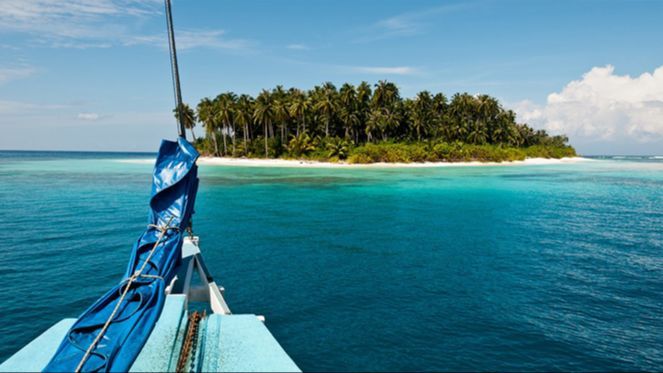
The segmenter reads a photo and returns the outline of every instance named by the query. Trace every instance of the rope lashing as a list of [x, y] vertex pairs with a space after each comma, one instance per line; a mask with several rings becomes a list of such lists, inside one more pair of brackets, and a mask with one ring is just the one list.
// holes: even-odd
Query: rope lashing
[[85, 363], [107, 330], [118, 311], [132, 284], [138, 277], [159, 278], [162, 277], [142, 273], [156, 251], [156, 249], [169, 230], [178, 229], [177, 227], [171, 227], [170, 225], [175, 216], [171, 216], [167, 223], [161, 226], [150, 224], [149, 226], [154, 228], [161, 232], [157, 240], [153, 246], [148, 256], [144, 261], [141, 267], [130, 276], [127, 280], [126, 285], [111, 314], [100, 331], [86, 351], [83, 357], [79, 363], [75, 371], [76, 373], [80, 373]]
[[148, 224], [148, 228], [153, 228], [161, 232], [162, 233], [166, 232], [169, 230], [179, 230], [179, 228], [174, 226], [169, 226], [170, 222], [174, 219], [173, 215], [168, 222], [164, 225]]
[[159, 279], [163, 280], [163, 277], [161, 276], [156, 275], [140, 274], [139, 276], [143, 278], [146, 278]]

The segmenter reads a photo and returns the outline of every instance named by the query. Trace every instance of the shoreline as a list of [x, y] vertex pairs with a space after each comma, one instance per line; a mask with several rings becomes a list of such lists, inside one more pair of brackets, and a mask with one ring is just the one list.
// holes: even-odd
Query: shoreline
[[568, 164], [589, 161], [593, 160], [581, 157], [567, 157], [559, 159], [549, 158], [529, 158], [521, 161], [489, 162], [469, 161], [471, 162], [435, 162], [389, 163], [352, 164], [343, 162], [336, 163], [304, 160], [266, 159], [214, 157], [201, 156], [198, 160], [198, 165], [225, 166], [258, 167], [308, 168], [419, 168], [442, 167], [465, 167], [498, 166], [541, 165]]
[[[528, 158], [524, 160], [496, 162], [482, 162], [478, 161], [462, 162], [434, 162], [388, 163], [382, 162], [362, 164], [354, 164], [343, 162], [334, 163], [308, 160], [269, 159], [216, 157], [202, 156], [197, 160], [198, 165], [211, 166], [258, 167], [291, 168], [425, 168], [448, 167], [469, 167], [502, 166], [543, 165], [568, 164], [573, 164], [581, 162], [591, 162], [595, 160], [582, 157], [566, 157], [558, 159], [552, 158]], [[154, 159], [125, 159], [117, 161], [125, 163], [154, 164]]]

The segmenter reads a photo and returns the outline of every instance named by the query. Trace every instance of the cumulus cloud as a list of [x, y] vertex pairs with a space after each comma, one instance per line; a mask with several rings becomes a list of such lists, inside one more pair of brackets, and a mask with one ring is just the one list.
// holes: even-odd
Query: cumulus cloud
[[564, 133], [570, 137], [572, 143], [603, 142], [607, 143], [614, 142], [641, 144], [663, 142], [663, 66], [657, 68], [651, 73], [647, 72], [636, 77], [616, 74], [612, 65], [601, 67], [595, 67], [583, 75], [581, 79], [569, 82], [560, 92], [551, 93], [548, 97], [545, 105], [537, 105], [529, 101], [523, 101], [514, 107], [520, 120], [545, 129], [554, 134]]

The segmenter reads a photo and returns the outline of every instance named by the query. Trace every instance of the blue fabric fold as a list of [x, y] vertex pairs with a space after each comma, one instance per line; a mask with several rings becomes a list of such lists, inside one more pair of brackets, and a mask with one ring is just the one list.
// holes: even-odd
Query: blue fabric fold
[[161, 313], [165, 300], [165, 288], [171, 281], [181, 260], [181, 250], [185, 230], [190, 226], [198, 183], [196, 160], [199, 155], [195, 148], [184, 139], [180, 137], [176, 142], [164, 140], [161, 144], [153, 173], [152, 194], [149, 204], [148, 227], [133, 246], [132, 253], [123, 280], [100, 298], [81, 315], [65, 336], [55, 354], [43, 371], [50, 372], [74, 371], [82, 360], [88, 348], [99, 333], [116, 306], [130, 276], [141, 268], [162, 232], [158, 227], [162, 227], [170, 221], [170, 226], [156, 248], [143, 273], [149, 277], [139, 276], [132, 284], [107, 330], [82, 367], [82, 372], [124, 372], [128, 371], [144, 345]]

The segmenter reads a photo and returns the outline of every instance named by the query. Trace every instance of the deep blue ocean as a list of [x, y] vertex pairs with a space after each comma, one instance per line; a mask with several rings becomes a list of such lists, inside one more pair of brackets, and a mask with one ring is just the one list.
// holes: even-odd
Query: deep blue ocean
[[[663, 159], [650, 157], [603, 158], [574, 164], [410, 169], [311, 169], [202, 166], [194, 226], [210, 270], [226, 289], [226, 298], [233, 312], [266, 315], [266, 325], [302, 369], [343, 371], [474, 370], [526, 371], [575, 370], [587, 371], [654, 370], [663, 369]], [[133, 242], [145, 227], [152, 167], [149, 154], [0, 152], [0, 282], [4, 285], [0, 307], [0, 362], [63, 317], [74, 317], [121, 279]], [[143, 163], [127, 163], [126, 159], [143, 159]]]

